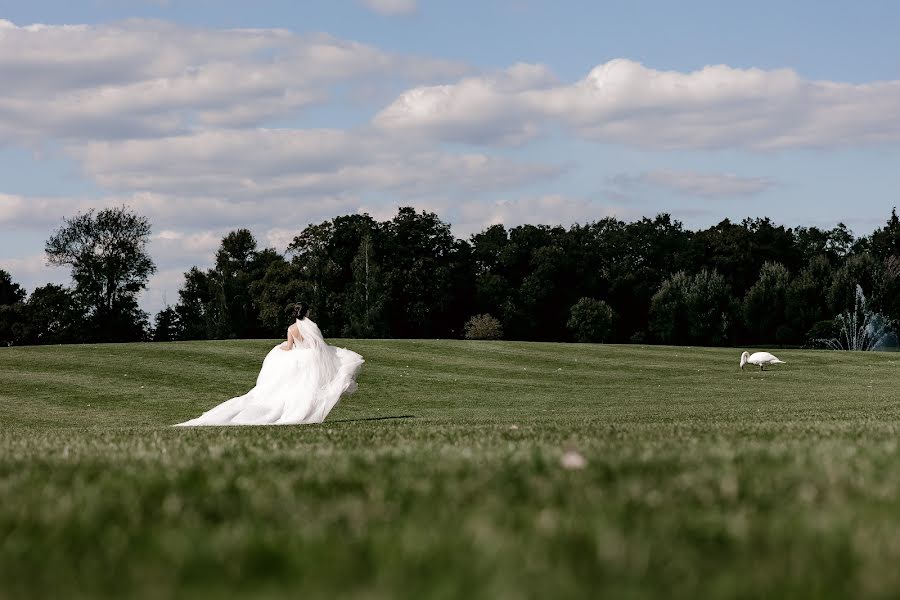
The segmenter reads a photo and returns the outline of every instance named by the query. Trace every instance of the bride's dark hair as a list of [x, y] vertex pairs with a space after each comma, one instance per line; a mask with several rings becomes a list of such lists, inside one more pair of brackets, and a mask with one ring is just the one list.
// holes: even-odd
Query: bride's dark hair
[[291, 313], [296, 320], [300, 320], [304, 319], [307, 315], [309, 310], [309, 305], [305, 302], [299, 302], [288, 306], [286, 312]]

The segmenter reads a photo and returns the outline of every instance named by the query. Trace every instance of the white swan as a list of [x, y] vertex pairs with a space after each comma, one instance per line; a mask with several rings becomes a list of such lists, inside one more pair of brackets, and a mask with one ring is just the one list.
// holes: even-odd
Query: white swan
[[740, 366], [742, 370], [747, 363], [760, 366], [760, 370], [765, 370], [764, 365], [781, 364], [785, 364], [785, 362], [779, 359], [769, 352], [757, 352], [751, 355], [746, 351], [742, 353], [740, 361]]

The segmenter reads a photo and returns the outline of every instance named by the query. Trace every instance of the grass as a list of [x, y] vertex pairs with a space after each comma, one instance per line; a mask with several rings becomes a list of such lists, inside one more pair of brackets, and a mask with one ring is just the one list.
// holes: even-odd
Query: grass
[[[777, 354], [789, 363], [767, 372], [738, 370], [739, 350], [485, 342], [348, 340], [335, 342], [358, 351], [367, 359], [357, 394], [340, 404], [323, 425], [175, 430], [168, 427], [248, 389], [271, 342], [243, 341], [0, 349], [0, 597], [124, 597], [385, 598], [896, 597], [900, 592], [900, 404], [897, 354], [789, 350]], [[583, 470], [562, 469], [559, 458], [571, 449], [588, 459]]]

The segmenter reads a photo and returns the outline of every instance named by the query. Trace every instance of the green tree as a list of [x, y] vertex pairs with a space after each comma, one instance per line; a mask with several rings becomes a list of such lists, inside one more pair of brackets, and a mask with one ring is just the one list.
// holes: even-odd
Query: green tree
[[180, 327], [180, 339], [190, 340], [201, 339], [211, 339], [215, 337], [216, 327], [214, 319], [213, 303], [215, 295], [215, 291], [210, 274], [201, 270], [193, 266], [185, 275], [185, 281], [179, 292], [179, 303], [174, 307]]
[[25, 304], [18, 332], [21, 344], [60, 344], [82, 342], [87, 336], [84, 330], [86, 323], [83, 306], [79, 303], [72, 291], [60, 285], [49, 284], [34, 289]]
[[733, 320], [734, 303], [729, 286], [721, 274], [703, 269], [700, 273], [690, 276], [681, 271], [666, 279], [652, 299], [650, 313], [650, 330], [661, 342], [672, 344], [690, 344], [720, 345], [729, 338]]
[[289, 262], [282, 257], [281, 260], [272, 261], [261, 278], [254, 282], [252, 290], [260, 311], [260, 319], [266, 332], [273, 337], [281, 336], [290, 324], [288, 309], [292, 304], [304, 299], [304, 288], [299, 267]]
[[592, 298], [584, 297], [571, 307], [569, 320], [566, 325], [573, 333], [577, 342], [604, 342], [608, 340], [614, 331], [617, 315], [606, 302]]
[[344, 336], [366, 338], [382, 336], [385, 332], [384, 312], [386, 297], [386, 289], [384, 272], [372, 235], [367, 235], [360, 241], [357, 253], [352, 262], [352, 280], [347, 289], [346, 301], [347, 311], [347, 321], [342, 332]]
[[877, 261], [883, 261], [891, 256], [900, 256], [900, 220], [894, 207], [888, 220], [885, 226], [874, 231], [871, 237], [871, 251]]
[[855, 240], [853, 235], [843, 222], [830, 230], [822, 230], [816, 227], [799, 227], [794, 230], [797, 249], [804, 264], [808, 264], [814, 257], [821, 256], [826, 258], [832, 266], [837, 265], [851, 252]]
[[693, 268], [688, 261], [692, 235], [684, 230], [682, 224], [667, 214], [660, 214], [652, 219], [646, 218], [627, 224], [611, 219], [604, 220], [599, 230], [598, 246], [590, 263], [598, 266], [605, 275], [608, 293], [598, 292], [596, 297], [604, 297], [619, 317], [619, 337], [626, 340], [634, 335], [641, 336], [649, 327], [649, 316], [652, 299], [664, 280], [679, 270]]
[[178, 314], [174, 307], [167, 306], [156, 315], [152, 338], [156, 342], [167, 342], [177, 340], [181, 338], [181, 329], [178, 318]]
[[757, 280], [761, 266], [767, 262], [779, 262], [790, 270], [799, 269], [804, 263], [804, 258], [791, 229], [774, 225], [768, 218], [758, 219], [746, 219], [739, 224], [735, 224], [726, 219], [710, 229], [698, 232], [693, 236], [691, 263], [695, 268], [714, 269], [723, 276], [735, 294], [742, 298]]
[[670, 344], [680, 344], [689, 341], [690, 318], [688, 299], [691, 279], [684, 271], [680, 271], [663, 281], [658, 291], [653, 295], [650, 310], [650, 330], [660, 342]]
[[18, 284], [13, 281], [11, 275], [6, 271], [0, 268], [0, 306], [5, 305], [11, 305], [23, 302], [26, 297], [26, 291]]
[[851, 255], [834, 273], [832, 283], [827, 295], [832, 316], [853, 308], [855, 302], [856, 286], [860, 285], [871, 302], [879, 287], [880, 274], [880, 265], [870, 252]]
[[277, 328], [270, 327], [263, 317], [263, 290], [261, 283], [272, 264], [285, 264], [284, 257], [273, 249], [257, 250], [257, 240], [248, 229], [238, 229], [225, 236], [216, 254], [215, 267], [204, 271], [194, 267], [185, 274], [185, 283], [179, 293], [179, 302], [174, 308], [180, 339], [215, 339], [268, 337], [281, 335], [284, 325], [282, 314]]
[[880, 269], [881, 275], [876, 308], [900, 327], [900, 255], [893, 255], [885, 258]]
[[214, 305], [210, 307], [214, 326], [214, 337], [221, 339], [251, 337], [259, 328], [258, 310], [250, 293], [250, 287], [257, 254], [257, 241], [248, 229], [238, 229], [227, 234], [223, 239], [216, 255], [215, 267], [210, 278], [215, 293]]
[[25, 290], [18, 284], [12, 281], [12, 277], [7, 271], [0, 269], [0, 345], [10, 345], [16, 342], [16, 336], [14, 332], [14, 328], [21, 318], [23, 302], [26, 296]]
[[288, 253], [292, 258], [292, 262], [298, 275], [299, 293], [294, 302], [301, 300], [308, 302], [311, 306], [311, 317], [319, 323], [323, 332], [327, 336], [339, 334], [342, 315], [340, 280], [341, 269], [332, 256], [331, 249], [335, 227], [332, 222], [324, 222], [320, 224], [307, 226], [293, 241], [288, 249]]
[[386, 252], [390, 259], [385, 261], [388, 296], [385, 313], [390, 333], [398, 337], [414, 337], [459, 336], [471, 299], [460, 297], [460, 289], [468, 286], [457, 286], [457, 271], [465, 268], [468, 255], [466, 243], [455, 240], [448, 224], [441, 221], [436, 214], [425, 211], [418, 213], [411, 207], [401, 207], [394, 219], [385, 225]]
[[743, 303], [743, 314], [747, 330], [753, 335], [756, 342], [769, 342], [787, 343], [794, 340], [793, 331], [788, 324], [787, 313], [787, 304], [788, 292], [791, 280], [789, 271], [782, 264], [775, 262], [767, 262], [762, 266], [757, 282], [748, 290]]
[[795, 336], [793, 343], [809, 343], [811, 332], [815, 329], [820, 331], [829, 326], [825, 324], [835, 316], [828, 308], [827, 294], [831, 286], [832, 280], [832, 265], [828, 258], [822, 253], [810, 259], [809, 264], [791, 281], [786, 294], [786, 316]]
[[138, 308], [137, 297], [146, 287], [149, 277], [157, 268], [146, 250], [152, 229], [148, 220], [123, 207], [89, 212], [64, 220], [64, 225], [55, 231], [44, 247], [50, 265], [70, 267], [75, 296], [85, 308], [90, 325], [86, 330], [89, 338], [96, 341], [132, 341], [142, 339], [148, 327], [147, 315]]

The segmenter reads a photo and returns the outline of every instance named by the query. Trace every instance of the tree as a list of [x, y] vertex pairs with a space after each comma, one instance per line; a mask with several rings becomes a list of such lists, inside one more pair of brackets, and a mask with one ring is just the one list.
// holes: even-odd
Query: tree
[[341, 269], [331, 254], [331, 246], [333, 242], [334, 226], [333, 222], [324, 222], [317, 225], [309, 225], [296, 237], [288, 248], [288, 254], [292, 256], [292, 263], [298, 276], [297, 283], [300, 291], [291, 302], [302, 300], [309, 303], [316, 320], [322, 324], [322, 331], [326, 336], [340, 334], [341, 307], [340, 288], [339, 284]]
[[851, 255], [838, 270], [834, 272], [832, 283], [827, 295], [832, 316], [855, 307], [856, 287], [859, 284], [870, 299], [878, 288], [880, 276], [880, 266], [871, 253]]
[[611, 219], [604, 220], [598, 233], [598, 249], [593, 260], [606, 274], [607, 295], [606, 300], [619, 316], [618, 337], [628, 339], [634, 335], [641, 337], [649, 326], [648, 321], [652, 298], [664, 280], [679, 270], [693, 268], [687, 261], [690, 255], [692, 235], [684, 230], [682, 224], [667, 214], [660, 214], [652, 219], [646, 218], [627, 224]]
[[824, 256], [833, 266], [838, 264], [850, 253], [854, 243], [854, 236], [844, 223], [839, 224], [828, 232], [815, 227], [799, 227], [795, 229], [795, 237], [797, 249], [801, 256], [803, 261], [806, 265], [817, 256]]
[[665, 280], [652, 299], [650, 313], [650, 328], [659, 340], [671, 344], [682, 344], [687, 343], [711, 345], [720, 345], [728, 339], [732, 325], [734, 302], [728, 285], [723, 276], [714, 270], [704, 270], [691, 277], [681, 270]]
[[825, 323], [831, 320], [835, 315], [828, 310], [827, 293], [832, 283], [832, 266], [828, 258], [821, 254], [810, 259], [809, 264], [791, 282], [786, 293], [786, 316], [795, 337], [792, 341], [796, 343], [809, 343], [811, 333], [816, 327], [819, 331], [829, 326]]
[[180, 339], [189, 340], [214, 338], [215, 326], [212, 313], [212, 306], [214, 295], [210, 274], [193, 266], [185, 275], [185, 282], [179, 293], [179, 301], [174, 310], [175, 310], [180, 327]]
[[34, 290], [29, 297], [22, 312], [18, 334], [21, 344], [59, 344], [80, 342], [85, 338], [85, 316], [82, 307], [71, 290], [59, 285], [48, 284]]
[[225, 236], [217, 253], [215, 268], [208, 274], [214, 298], [213, 306], [207, 307], [214, 326], [213, 337], [221, 339], [230, 338], [245, 338], [260, 337], [263, 333], [264, 328], [260, 320], [260, 310], [253, 292], [253, 284], [263, 278], [269, 265], [274, 262], [283, 261], [282, 257], [272, 249], [257, 250], [257, 241], [248, 229], [238, 229]]
[[26, 292], [19, 284], [12, 281], [12, 276], [6, 271], [0, 268], [0, 306], [7, 305], [11, 305], [23, 302], [26, 297]]
[[386, 262], [388, 295], [389, 301], [385, 309], [389, 331], [396, 337], [415, 337], [459, 336], [467, 307], [471, 305], [471, 298], [460, 298], [460, 291], [469, 287], [455, 285], [459, 268], [463, 266], [469, 249], [466, 243], [455, 240], [448, 224], [440, 220], [436, 214], [425, 211], [418, 213], [411, 207], [402, 207], [391, 221], [385, 225], [386, 251], [391, 260]]
[[179, 323], [177, 311], [173, 307], [167, 306], [157, 314], [152, 338], [154, 342], [166, 342], [178, 340], [181, 336], [181, 328]]
[[663, 281], [658, 291], [653, 295], [650, 310], [650, 330], [662, 343], [677, 344], [688, 342], [689, 337], [690, 317], [687, 299], [691, 282], [690, 278], [684, 271], [680, 271]]
[[254, 282], [252, 288], [260, 313], [260, 319], [266, 331], [273, 337], [281, 336], [290, 324], [289, 308], [292, 304], [305, 299], [304, 288], [299, 267], [283, 259], [271, 262], [262, 278]]
[[703, 269], [691, 279], [688, 291], [687, 303], [690, 314], [689, 334], [693, 343], [708, 345], [722, 345], [730, 336], [735, 309], [730, 287], [723, 276], [714, 270]]
[[891, 256], [900, 256], [900, 220], [894, 207], [888, 220], [885, 226], [874, 231], [871, 237], [871, 250], [877, 260], [882, 261]]
[[566, 326], [572, 331], [577, 342], [604, 342], [609, 339], [614, 329], [617, 316], [612, 309], [606, 302], [592, 298], [584, 297], [571, 307], [569, 319]]
[[348, 319], [342, 332], [344, 336], [369, 338], [384, 335], [385, 327], [384, 319], [385, 297], [385, 279], [380, 259], [377, 253], [372, 235], [366, 235], [361, 241], [356, 255], [352, 262], [352, 280], [347, 289], [346, 302]]
[[793, 334], [788, 324], [786, 313], [788, 292], [790, 284], [790, 273], [782, 264], [774, 262], [766, 262], [761, 269], [758, 280], [748, 291], [744, 299], [743, 310], [746, 327], [754, 335], [757, 342], [773, 342], [786, 343], [793, 340]]
[[26, 294], [19, 284], [13, 282], [10, 274], [4, 270], [0, 269], [0, 345], [10, 345], [16, 341], [16, 336], [14, 332], [14, 327], [21, 318], [22, 304]]
[[137, 299], [139, 293], [146, 288], [149, 277], [157, 269], [146, 249], [152, 229], [148, 220], [123, 207], [89, 212], [63, 221], [64, 225], [57, 230], [46, 243], [45, 250], [49, 264], [56, 266], [68, 266], [71, 270], [76, 299], [85, 307], [90, 326], [87, 330], [93, 341], [130, 341], [141, 339], [147, 327], [147, 315], [138, 308]]
[[884, 259], [881, 271], [881, 276], [877, 299], [877, 309], [890, 319], [900, 327], [900, 255], [893, 255]]

